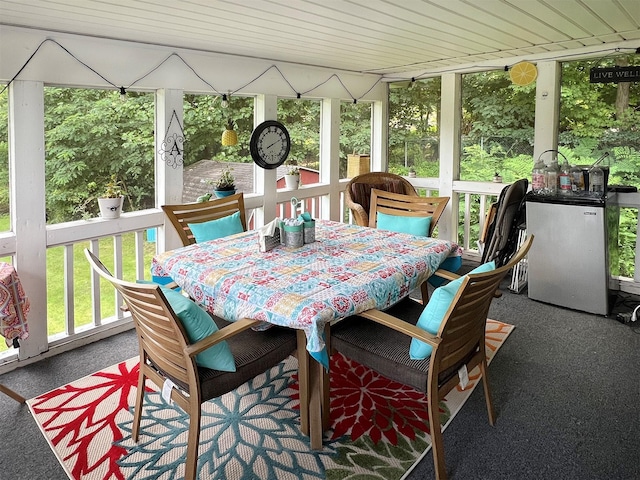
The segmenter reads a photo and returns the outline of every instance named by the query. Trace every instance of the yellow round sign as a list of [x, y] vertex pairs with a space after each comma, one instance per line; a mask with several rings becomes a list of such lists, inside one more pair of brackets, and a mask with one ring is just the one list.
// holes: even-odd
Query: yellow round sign
[[509, 69], [509, 75], [512, 82], [517, 85], [523, 86], [528, 85], [535, 81], [537, 77], [537, 69], [535, 65], [529, 62], [520, 62]]

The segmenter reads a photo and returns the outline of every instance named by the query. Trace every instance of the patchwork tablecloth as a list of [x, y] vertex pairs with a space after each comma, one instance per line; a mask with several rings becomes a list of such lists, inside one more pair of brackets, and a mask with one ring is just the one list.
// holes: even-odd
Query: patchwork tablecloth
[[214, 314], [230, 321], [246, 318], [258, 319], [270, 323], [304, 330], [307, 337], [307, 349], [313, 357], [326, 364], [325, 346], [322, 334], [326, 322], [351, 316], [372, 308], [385, 309], [402, 299], [429, 277], [448, 256], [462, 254], [457, 244], [447, 241], [334, 222], [318, 220], [316, 224], [316, 242], [294, 249], [281, 246], [264, 253], [259, 252], [258, 232], [251, 231], [162, 253], [154, 258], [152, 268], [153, 276], [169, 276], [190, 296]]
[[14, 339], [26, 339], [28, 336], [27, 315], [30, 309], [30, 304], [14, 267], [10, 264], [4, 262], [0, 262], [0, 333], [5, 339], [7, 346], [15, 346]]

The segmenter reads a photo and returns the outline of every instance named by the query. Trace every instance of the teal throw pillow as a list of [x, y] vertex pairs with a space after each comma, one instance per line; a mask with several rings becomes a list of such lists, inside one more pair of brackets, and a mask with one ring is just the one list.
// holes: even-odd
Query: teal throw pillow
[[213, 240], [234, 234], [241, 233], [244, 231], [240, 217], [240, 212], [235, 212], [234, 214], [223, 217], [222, 218], [201, 223], [187, 224], [194, 236], [197, 243]]
[[[459, 289], [465, 277], [463, 276], [445, 285], [437, 288], [433, 293], [427, 305], [418, 319], [417, 326], [434, 335], [438, 333], [443, 319]], [[414, 338], [411, 342], [409, 355], [412, 360], [421, 360], [426, 358], [431, 355], [432, 350], [432, 346]], [[487, 272], [495, 270], [495, 263], [494, 261], [480, 265], [469, 273], [471, 274]]]
[[[189, 298], [175, 291], [165, 287], [161, 287], [162, 291], [185, 330], [190, 343], [195, 343], [218, 331], [218, 327], [208, 313]], [[236, 368], [235, 361], [227, 342], [223, 341], [196, 355], [196, 363], [200, 366], [220, 371], [235, 372]]]
[[405, 233], [420, 236], [428, 236], [431, 222], [431, 217], [412, 217], [392, 215], [379, 212], [377, 215], [377, 228], [392, 231], [399, 233]]

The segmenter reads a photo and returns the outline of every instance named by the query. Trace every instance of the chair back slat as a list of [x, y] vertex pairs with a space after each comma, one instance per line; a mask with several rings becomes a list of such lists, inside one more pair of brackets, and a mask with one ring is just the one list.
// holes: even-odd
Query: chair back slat
[[400, 194], [376, 189], [372, 189], [369, 217], [369, 226], [373, 228], [377, 228], [377, 213], [383, 213], [396, 216], [417, 217], [431, 217], [431, 221], [429, 229], [429, 236], [431, 236], [449, 200], [449, 197], [425, 197]]
[[438, 333], [441, 340], [435, 353], [435, 367], [439, 372], [460, 365], [475, 352], [484, 352], [486, 324], [487, 315], [496, 292], [499, 288], [501, 282], [511, 268], [525, 256], [531, 245], [534, 236], [529, 236], [515, 256], [504, 266], [488, 272], [467, 275], [452, 302]]
[[184, 385], [194, 384], [197, 380], [195, 361], [186, 354], [185, 350], [188, 342], [184, 329], [165, 299], [159, 285], [131, 283], [114, 278], [95, 255], [85, 249], [85, 254], [96, 272], [111, 283], [122, 296], [130, 311], [135, 325], [141, 351], [141, 358], [146, 357], [159, 369], [174, 380]]
[[236, 194], [225, 197], [212, 200], [206, 202], [172, 205], [163, 205], [162, 208], [165, 213], [178, 234], [184, 246], [196, 243], [195, 238], [188, 224], [199, 223], [222, 218], [233, 214], [239, 211], [243, 230], [247, 231], [247, 224], [243, 193], [241, 192]]

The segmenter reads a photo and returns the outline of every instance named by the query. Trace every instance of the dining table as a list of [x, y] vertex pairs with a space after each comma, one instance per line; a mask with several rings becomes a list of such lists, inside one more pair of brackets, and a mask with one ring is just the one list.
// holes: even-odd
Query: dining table
[[153, 277], [169, 277], [189, 296], [212, 314], [232, 322], [244, 318], [261, 320], [258, 328], [265, 329], [275, 325], [296, 329], [298, 334], [298, 348], [301, 424], [302, 431], [310, 436], [312, 449], [322, 448], [322, 434], [329, 424], [328, 395], [330, 325], [371, 309], [385, 310], [407, 297], [417, 288], [426, 289], [425, 282], [448, 257], [462, 255], [461, 249], [455, 242], [326, 220], [315, 220], [315, 241], [296, 248], [280, 245], [266, 252], [259, 249], [260, 231], [252, 230], [159, 253], [153, 258], [151, 272]]

